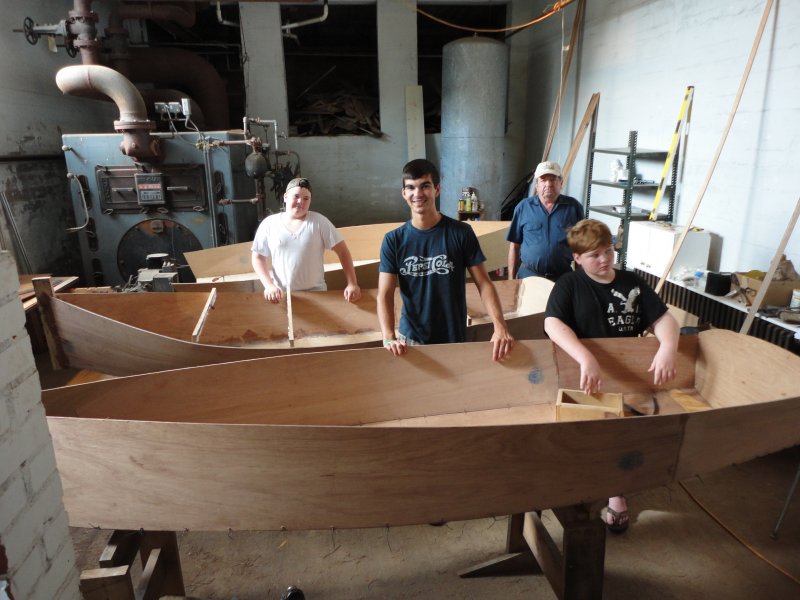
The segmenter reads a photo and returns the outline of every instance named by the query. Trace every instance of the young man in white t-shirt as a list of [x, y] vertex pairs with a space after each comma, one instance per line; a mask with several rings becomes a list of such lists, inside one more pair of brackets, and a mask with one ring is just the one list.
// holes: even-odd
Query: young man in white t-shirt
[[307, 178], [295, 178], [289, 182], [284, 195], [285, 211], [265, 218], [258, 227], [252, 246], [252, 265], [264, 287], [264, 298], [270, 302], [279, 303], [287, 289], [294, 291], [323, 291], [327, 289], [324, 277], [324, 250], [332, 250], [339, 256], [347, 283], [343, 297], [350, 302], [358, 301], [361, 296], [351, 254], [342, 236], [328, 219], [320, 214], [309, 210], [311, 199], [311, 184]]

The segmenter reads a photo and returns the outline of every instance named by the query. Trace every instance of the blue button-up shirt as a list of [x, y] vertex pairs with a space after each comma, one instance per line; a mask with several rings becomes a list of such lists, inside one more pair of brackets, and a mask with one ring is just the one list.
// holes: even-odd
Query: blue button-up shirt
[[508, 242], [521, 244], [520, 256], [523, 268], [540, 275], [557, 276], [571, 270], [572, 254], [566, 242], [566, 234], [569, 228], [584, 218], [583, 208], [575, 198], [559, 194], [552, 211], [548, 212], [537, 195], [521, 200], [515, 209], [507, 237]]

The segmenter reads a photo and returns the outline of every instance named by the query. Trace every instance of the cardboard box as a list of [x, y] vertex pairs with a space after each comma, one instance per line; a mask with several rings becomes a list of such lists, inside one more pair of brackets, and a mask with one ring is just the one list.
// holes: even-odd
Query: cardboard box
[[621, 393], [599, 393], [588, 395], [579, 390], [559, 389], [556, 404], [556, 421], [575, 421], [603, 419], [623, 416], [623, 398]]
[[[772, 281], [769, 286], [768, 290], [761, 304], [762, 307], [769, 305], [783, 307], [788, 306], [791, 300], [792, 293], [794, 289], [800, 289], [800, 280], [786, 280], [782, 281]], [[739, 284], [744, 290], [751, 305], [764, 281], [750, 277], [742, 272], [737, 272], [736, 275]]]

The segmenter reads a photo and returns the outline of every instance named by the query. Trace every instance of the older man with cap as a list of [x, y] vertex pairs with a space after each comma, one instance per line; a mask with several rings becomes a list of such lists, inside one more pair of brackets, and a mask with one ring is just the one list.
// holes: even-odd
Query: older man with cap
[[252, 246], [252, 265], [264, 287], [264, 298], [270, 302], [277, 303], [284, 297], [284, 290], [299, 291], [323, 291], [327, 289], [324, 277], [324, 264], [323, 259], [325, 250], [330, 249], [336, 253], [341, 263], [347, 282], [343, 297], [348, 301], [354, 302], [360, 299], [361, 295], [351, 254], [342, 236], [328, 219], [321, 214], [309, 210], [311, 199], [311, 184], [307, 178], [295, 178], [290, 181], [284, 194], [285, 211], [268, 216], [259, 225]]
[[545, 277], [554, 281], [562, 274], [571, 270], [572, 254], [566, 242], [566, 234], [569, 228], [584, 218], [583, 208], [577, 199], [560, 194], [563, 182], [561, 167], [557, 162], [545, 161], [537, 166], [534, 173], [536, 194], [521, 201], [515, 209], [507, 237], [510, 243], [508, 257], [508, 279], [532, 276]]

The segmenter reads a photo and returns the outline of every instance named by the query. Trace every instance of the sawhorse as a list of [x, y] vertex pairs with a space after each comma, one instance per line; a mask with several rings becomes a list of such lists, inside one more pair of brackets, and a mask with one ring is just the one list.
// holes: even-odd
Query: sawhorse
[[544, 573], [559, 600], [586, 600], [602, 598], [605, 550], [606, 527], [600, 517], [600, 512], [605, 503], [597, 502], [551, 509], [563, 528], [562, 548], [560, 550], [542, 521], [540, 514], [535, 512], [511, 515], [508, 528], [506, 554], [458, 573], [462, 577], [473, 577], [536, 574]]
[[[83, 571], [80, 576], [80, 590], [85, 600], [156, 600], [164, 595], [184, 596], [185, 594], [176, 534], [170, 531], [142, 531], [116, 530], [112, 534], [99, 560], [100, 568]], [[141, 577], [135, 584], [131, 575], [131, 568], [138, 552], [142, 567]]]

